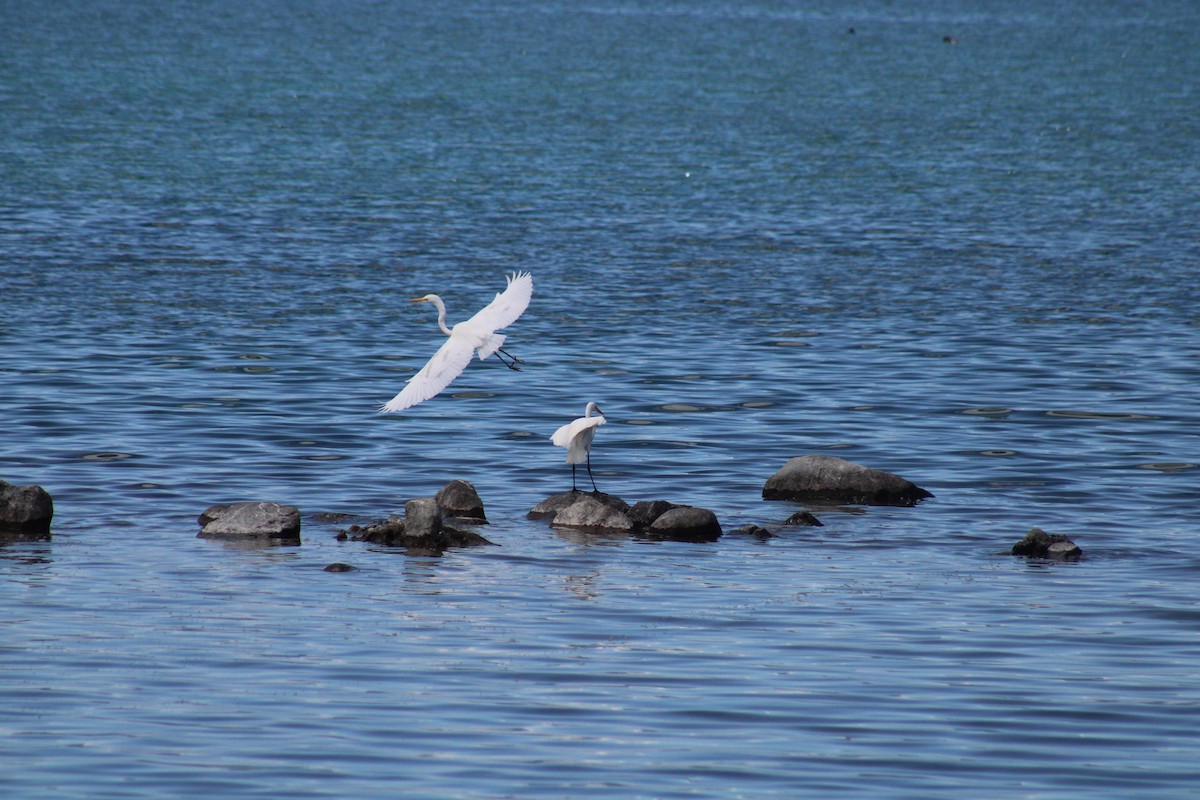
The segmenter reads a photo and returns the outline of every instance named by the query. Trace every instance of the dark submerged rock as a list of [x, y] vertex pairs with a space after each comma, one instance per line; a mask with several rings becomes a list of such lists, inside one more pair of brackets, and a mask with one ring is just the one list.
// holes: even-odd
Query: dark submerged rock
[[53, 503], [49, 494], [39, 485], [15, 486], [0, 479], [0, 532], [20, 536], [30, 536], [41, 538], [48, 536], [53, 515]]
[[722, 530], [715, 514], [710, 510], [687, 506], [682, 506], [668, 510], [653, 521], [646, 531], [650, 536], [675, 541], [689, 541], [698, 542], [715, 541], [721, 536]]
[[328, 565], [323, 568], [323, 571], [337, 573], [355, 571], [359, 568], [349, 564], [339, 562], [335, 562]]
[[809, 512], [805, 511], [801, 511], [795, 513], [783, 522], [784, 525], [791, 526], [823, 526], [823, 524], [819, 519]]
[[765, 482], [762, 494], [763, 499], [826, 502], [849, 504], [911, 506], [933, 494], [894, 473], [869, 468], [840, 458], [824, 455], [807, 455], [791, 459]]
[[476, 533], [454, 527], [445, 521], [446, 511], [432, 498], [420, 498], [407, 501], [404, 518], [393, 515], [384, 520], [364, 526], [354, 525], [338, 534], [339, 541], [346, 538], [390, 546], [405, 547], [410, 555], [440, 555], [448, 548], [487, 545], [494, 544]]
[[1022, 540], [1013, 545], [1011, 551], [1012, 555], [1039, 558], [1049, 558], [1061, 560], [1074, 560], [1082, 557], [1082, 550], [1071, 540], [1067, 536], [1060, 534], [1050, 534], [1039, 528], [1033, 527]]
[[451, 481], [435, 495], [434, 500], [442, 509], [446, 516], [455, 517], [479, 523], [487, 523], [482, 500], [474, 486], [468, 481], [455, 479]]
[[229, 505], [217, 505], [209, 507], [198, 517], [203, 529], [198, 533], [199, 538], [279, 540], [299, 545], [301, 523], [299, 510], [294, 506], [270, 502], [243, 502]]
[[738, 535], [751, 536], [759, 540], [765, 540], [776, 536], [768, 530], [759, 526], [751, 524], [746, 524], [728, 532], [733, 535]]

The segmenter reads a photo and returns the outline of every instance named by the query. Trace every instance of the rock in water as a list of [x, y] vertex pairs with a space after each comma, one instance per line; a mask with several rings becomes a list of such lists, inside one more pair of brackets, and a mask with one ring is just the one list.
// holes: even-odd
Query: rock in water
[[339, 534], [355, 540], [406, 548], [407, 554], [439, 556], [448, 548], [494, 544], [488, 540], [471, 531], [460, 530], [443, 521], [445, 514], [434, 498], [418, 498], [407, 502], [404, 519], [394, 515], [382, 521], [365, 526], [354, 525]]
[[556, 516], [558, 512], [577, 502], [580, 498], [585, 496], [590, 497], [611, 508], [624, 514], [629, 512], [630, 506], [623, 500], [617, 496], [601, 492], [586, 493], [578, 491], [569, 491], [547, 497], [528, 512], [527, 517], [531, 519], [551, 519]]
[[15, 486], [0, 479], [0, 531], [39, 536], [48, 535], [53, 514], [53, 505], [50, 495], [40, 486], [35, 485], [23, 486]]
[[762, 494], [764, 499], [871, 505], [911, 506], [925, 498], [934, 496], [930, 492], [892, 473], [873, 469], [840, 458], [824, 455], [808, 455], [791, 459], [765, 482]]
[[436, 494], [434, 499], [447, 516], [483, 523], [487, 522], [482, 501], [474, 486], [469, 482], [457, 479], [451, 481]]
[[242, 538], [282, 540], [299, 545], [301, 523], [299, 510], [294, 506], [270, 502], [243, 502], [229, 505], [212, 506], [200, 515], [200, 521], [203, 527], [198, 536], [202, 538]]
[[562, 507], [554, 514], [551, 524], [557, 526], [588, 529], [609, 532], [627, 532], [633, 529], [633, 525], [626, 513], [592, 494], [574, 493], [574, 501]]
[[1022, 540], [1014, 544], [1011, 551], [1012, 555], [1063, 560], [1074, 560], [1082, 557], [1082, 550], [1066, 536], [1061, 534], [1050, 534], [1039, 528], [1033, 527]]
[[775, 538], [775, 534], [760, 526], [752, 524], [747, 524], [730, 531], [731, 534], [747, 536], [751, 536], [758, 540], [763, 541], [771, 538]]
[[668, 511], [682, 506], [663, 500], [656, 500], [652, 501], [637, 501], [628, 513], [630, 518], [634, 525], [636, 530], [644, 531], [650, 528], [654, 521]]
[[405, 508], [405, 516], [404, 520], [405, 528], [404, 534], [406, 538], [431, 538], [436, 537], [442, 532], [442, 521], [443, 511], [434, 498], [419, 498], [407, 501]]
[[653, 521], [647, 530], [649, 536], [676, 541], [706, 542], [716, 540], [721, 536], [722, 530], [715, 514], [711, 510], [687, 506], [682, 506], [668, 510]]

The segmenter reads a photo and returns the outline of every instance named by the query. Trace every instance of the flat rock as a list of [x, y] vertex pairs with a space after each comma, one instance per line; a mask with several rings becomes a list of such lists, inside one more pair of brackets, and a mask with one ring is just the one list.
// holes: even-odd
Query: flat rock
[[434, 499], [441, 508], [446, 516], [453, 517], [480, 523], [487, 523], [482, 501], [475, 487], [468, 481], [455, 479], [451, 481], [436, 494]]
[[690, 541], [694, 542], [715, 541], [721, 536], [722, 530], [715, 514], [711, 510], [687, 506], [681, 506], [669, 510], [658, 517], [648, 528], [646, 532], [656, 538], [678, 541]]
[[609, 532], [625, 532], [633, 530], [633, 524], [626, 512], [616, 505], [592, 494], [586, 493], [575, 493], [573, 502], [559, 508], [554, 515], [551, 522], [552, 526], [579, 528]]
[[762, 493], [763, 499], [871, 505], [911, 506], [925, 498], [933, 496], [930, 492], [893, 473], [869, 468], [844, 459], [826, 455], [807, 455], [791, 459], [766, 481]]
[[16, 486], [0, 479], [0, 531], [11, 534], [41, 537], [49, 535], [53, 512], [53, 504], [50, 496], [40, 485]]
[[625, 514], [629, 513], [630, 505], [617, 496], [601, 492], [594, 492], [588, 493], [577, 491], [568, 491], [548, 497], [539, 503], [526, 514], [529, 519], [553, 519], [559, 512], [575, 503], [582, 497], [590, 497], [615, 510]]
[[1071, 540], [1067, 536], [1060, 534], [1050, 534], [1039, 528], [1033, 527], [1022, 540], [1014, 544], [1011, 551], [1012, 555], [1040, 558], [1048, 558], [1060, 560], [1076, 560], [1082, 556], [1082, 550]]
[[199, 519], [203, 527], [198, 536], [202, 538], [244, 538], [282, 540], [299, 543], [301, 523], [299, 510], [294, 506], [270, 502], [244, 502], [227, 505], [217, 505], [204, 510]]

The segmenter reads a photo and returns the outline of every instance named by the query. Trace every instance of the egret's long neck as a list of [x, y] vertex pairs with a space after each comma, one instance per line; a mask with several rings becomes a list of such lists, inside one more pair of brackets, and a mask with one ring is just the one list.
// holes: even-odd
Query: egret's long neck
[[447, 336], [451, 336], [451, 331], [446, 324], [446, 309], [442, 300], [435, 296], [431, 300], [437, 309], [438, 313], [438, 325], [441, 331]]

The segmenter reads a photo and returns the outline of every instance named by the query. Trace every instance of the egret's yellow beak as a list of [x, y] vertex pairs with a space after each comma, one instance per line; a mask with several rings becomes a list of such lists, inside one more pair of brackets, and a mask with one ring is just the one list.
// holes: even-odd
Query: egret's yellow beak
[[419, 297], [421, 298], [415, 298], [408, 301], [413, 303], [417, 302], [426, 302], [425, 298], [423, 297]]

